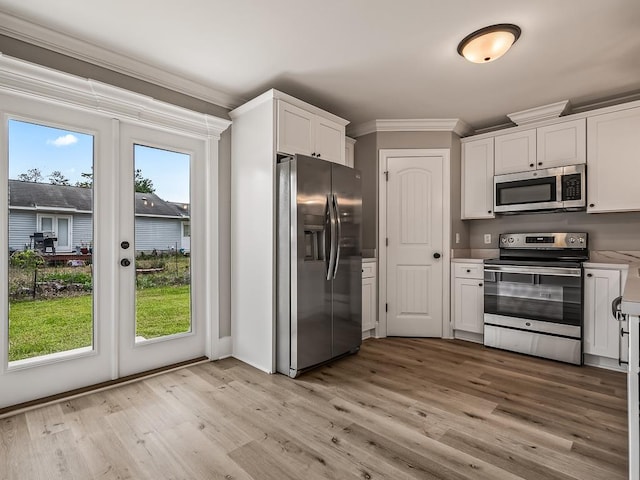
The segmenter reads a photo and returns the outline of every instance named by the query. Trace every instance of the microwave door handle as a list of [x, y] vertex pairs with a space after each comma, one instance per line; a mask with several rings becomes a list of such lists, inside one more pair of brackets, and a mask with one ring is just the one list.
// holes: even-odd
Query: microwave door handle
[[556, 179], [556, 201], [562, 203], [560, 204], [564, 205], [563, 190], [563, 178], [564, 176], [562, 172], [557, 175]]

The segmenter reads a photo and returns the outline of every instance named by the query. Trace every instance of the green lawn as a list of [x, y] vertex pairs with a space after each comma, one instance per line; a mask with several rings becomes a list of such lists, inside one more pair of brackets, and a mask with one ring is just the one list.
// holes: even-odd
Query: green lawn
[[[10, 307], [9, 346], [9, 361], [13, 361], [88, 346], [92, 344], [92, 324], [91, 320], [92, 296], [87, 295], [75, 297], [30, 301], [12, 302]], [[138, 290], [136, 303], [137, 317], [137, 336], [150, 338], [190, 331], [190, 298], [188, 285], [172, 287], [148, 288]]]

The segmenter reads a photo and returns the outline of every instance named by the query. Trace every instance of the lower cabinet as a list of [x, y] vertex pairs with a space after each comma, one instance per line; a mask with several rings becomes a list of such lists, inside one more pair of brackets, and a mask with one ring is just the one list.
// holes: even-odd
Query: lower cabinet
[[362, 327], [363, 333], [369, 333], [370, 330], [375, 329], [377, 321], [377, 297], [376, 293], [377, 289], [376, 274], [376, 264], [375, 260], [373, 261], [364, 260], [362, 264]]
[[619, 322], [612, 312], [612, 301], [622, 294], [627, 273], [627, 265], [622, 265], [618, 268], [613, 268], [609, 265], [601, 267], [596, 264], [586, 264], [584, 271], [584, 308], [583, 349], [585, 364], [626, 371], [626, 363], [628, 355], [628, 335], [621, 335], [621, 329], [627, 330], [625, 322]]
[[483, 336], [484, 286], [483, 263], [452, 263], [452, 297], [451, 306], [454, 337], [482, 343]]

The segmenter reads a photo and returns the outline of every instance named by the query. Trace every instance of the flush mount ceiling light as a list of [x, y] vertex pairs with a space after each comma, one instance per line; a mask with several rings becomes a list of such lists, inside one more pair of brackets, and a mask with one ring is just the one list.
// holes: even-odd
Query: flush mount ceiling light
[[521, 29], [517, 26], [513, 24], [497, 24], [480, 29], [466, 36], [459, 44], [457, 50], [459, 54], [474, 63], [487, 63], [497, 59], [506, 53], [509, 49], [518, 39], [521, 33]]

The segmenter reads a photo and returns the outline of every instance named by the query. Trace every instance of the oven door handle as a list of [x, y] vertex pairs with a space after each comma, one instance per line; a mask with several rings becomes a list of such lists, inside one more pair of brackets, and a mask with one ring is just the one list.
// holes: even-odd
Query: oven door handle
[[529, 275], [542, 275], [553, 276], [576, 277], [581, 277], [582, 273], [580, 268], [548, 267], [539, 267], [529, 266], [525, 267], [511, 266], [502, 266], [493, 265], [484, 267], [484, 272], [503, 273], [511, 273]]

